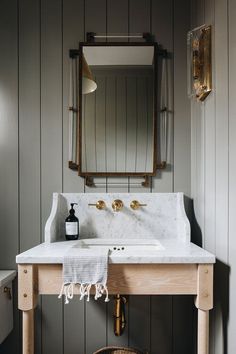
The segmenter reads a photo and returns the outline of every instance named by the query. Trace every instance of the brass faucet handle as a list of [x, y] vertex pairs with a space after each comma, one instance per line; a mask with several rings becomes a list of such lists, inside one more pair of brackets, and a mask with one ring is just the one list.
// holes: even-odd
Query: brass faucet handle
[[138, 201], [137, 200], [133, 200], [130, 204], [130, 207], [134, 210], [138, 210], [140, 207], [147, 206], [147, 204], [142, 204]]
[[95, 206], [98, 210], [102, 210], [106, 208], [106, 204], [103, 200], [99, 200], [95, 203], [89, 203], [88, 206]]
[[113, 201], [112, 206], [113, 210], [117, 212], [121, 210], [122, 210], [122, 209], [124, 206], [123, 202], [121, 200], [117, 199]]

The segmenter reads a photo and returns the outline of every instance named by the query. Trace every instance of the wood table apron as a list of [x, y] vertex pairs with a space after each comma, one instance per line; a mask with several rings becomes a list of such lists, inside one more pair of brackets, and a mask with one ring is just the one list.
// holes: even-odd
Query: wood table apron
[[[139, 295], [195, 295], [195, 305], [198, 310], [198, 339], [197, 343], [198, 349], [197, 354], [209, 354], [209, 310], [213, 308], [213, 264], [109, 264], [108, 288], [110, 294]], [[34, 309], [37, 305], [38, 295], [51, 294], [59, 294], [62, 283], [62, 264], [18, 264], [18, 303], [19, 309], [23, 311], [23, 354], [34, 354]], [[75, 289], [75, 293], [78, 293], [78, 289]]]

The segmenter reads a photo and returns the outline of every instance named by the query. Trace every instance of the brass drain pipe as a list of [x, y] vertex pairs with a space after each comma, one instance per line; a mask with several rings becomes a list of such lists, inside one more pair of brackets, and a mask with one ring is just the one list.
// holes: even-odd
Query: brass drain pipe
[[114, 296], [114, 334], [117, 336], [121, 336], [123, 333], [126, 326], [125, 307], [127, 301], [126, 297], [125, 297], [118, 294]]

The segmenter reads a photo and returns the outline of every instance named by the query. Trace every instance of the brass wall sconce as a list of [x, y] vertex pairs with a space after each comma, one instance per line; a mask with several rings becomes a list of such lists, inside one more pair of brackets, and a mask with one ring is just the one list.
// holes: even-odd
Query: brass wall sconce
[[200, 101], [204, 101], [209, 94], [212, 90], [212, 73], [211, 50], [211, 26], [205, 26], [205, 25], [188, 32], [187, 42], [188, 48], [188, 97], [196, 97]]

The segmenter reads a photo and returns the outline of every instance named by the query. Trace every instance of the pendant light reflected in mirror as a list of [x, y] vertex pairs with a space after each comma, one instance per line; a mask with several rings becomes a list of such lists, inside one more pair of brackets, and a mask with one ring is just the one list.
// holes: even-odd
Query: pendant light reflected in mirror
[[82, 75], [83, 79], [82, 84], [82, 93], [84, 94], [88, 94], [93, 92], [97, 89], [97, 85], [93, 78], [93, 76], [88, 64], [83, 54], [82, 63]]

